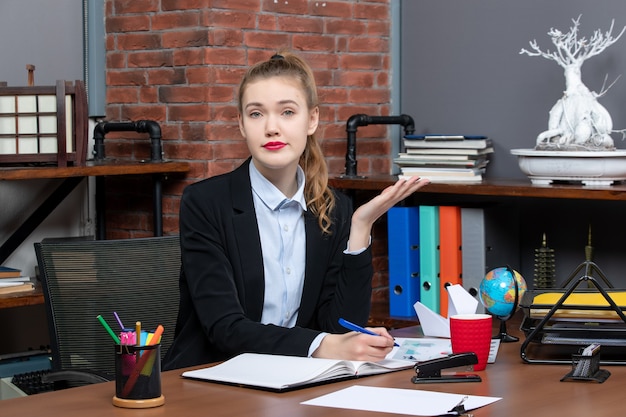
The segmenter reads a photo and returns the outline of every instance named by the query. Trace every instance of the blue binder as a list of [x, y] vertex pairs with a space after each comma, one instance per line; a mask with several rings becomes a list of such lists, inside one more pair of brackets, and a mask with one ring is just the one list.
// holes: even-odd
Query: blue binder
[[419, 271], [420, 267], [419, 244], [419, 207], [393, 207], [387, 212], [388, 232], [389, 291], [390, 307], [390, 316], [405, 317], [417, 318], [413, 305], [419, 299], [420, 289]]
[[419, 206], [419, 234], [420, 256], [420, 300], [423, 304], [434, 312], [439, 313], [440, 299], [440, 295], [439, 270], [440, 266], [439, 245], [439, 210], [438, 206]]

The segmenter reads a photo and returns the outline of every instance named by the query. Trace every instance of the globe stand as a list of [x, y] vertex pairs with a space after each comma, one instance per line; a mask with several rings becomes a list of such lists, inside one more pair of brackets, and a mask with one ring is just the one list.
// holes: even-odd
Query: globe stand
[[508, 334], [506, 328], [506, 323], [514, 314], [517, 310], [519, 298], [519, 285], [515, 276], [515, 272], [508, 266], [506, 267], [510, 274], [513, 280], [515, 290], [515, 294], [513, 306], [510, 314], [506, 316], [496, 316], [500, 321], [500, 325], [499, 334], [493, 337], [493, 339], [500, 339], [502, 343], [508, 343], [520, 341], [518, 337]]
[[493, 339], [500, 339], [502, 343], [508, 343], [515, 342], [519, 341], [519, 337], [513, 336], [507, 333], [506, 326], [506, 320], [507, 320], [512, 316], [510, 316], [506, 318], [497, 317], [500, 321], [500, 325], [499, 334], [493, 337]]

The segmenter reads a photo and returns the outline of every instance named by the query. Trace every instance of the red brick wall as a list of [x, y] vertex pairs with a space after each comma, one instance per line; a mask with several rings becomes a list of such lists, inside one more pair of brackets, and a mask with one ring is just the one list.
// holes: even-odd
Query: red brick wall
[[[390, 0], [340, 1], [284, 0], [106, 0], [106, 121], [156, 120], [161, 125], [165, 159], [189, 161], [192, 170], [185, 176], [170, 176], [163, 186], [164, 234], [178, 232], [179, 199], [184, 186], [200, 179], [232, 170], [249, 155], [238, 130], [236, 114], [236, 92], [241, 75], [249, 65], [266, 59], [283, 46], [296, 51], [310, 63], [314, 70], [319, 90], [322, 123], [318, 132], [332, 175], [344, 173], [346, 147], [345, 123], [352, 114], [390, 115]], [[107, 238], [134, 237], [152, 234], [151, 179], [139, 177], [107, 178]], [[358, 128], [358, 174], [390, 173], [388, 127], [379, 125]], [[124, 133], [109, 133], [105, 140], [107, 157], [146, 159], [150, 156], [149, 141], [144, 134]], [[384, 303], [388, 301], [387, 282], [386, 232], [384, 218], [374, 229], [374, 303]]]
[[[233, 169], [249, 154], [238, 130], [236, 119], [236, 90], [242, 74], [249, 65], [268, 58], [277, 48], [286, 47], [302, 55], [313, 66], [320, 93], [322, 125], [318, 131], [332, 175], [344, 172], [346, 145], [345, 123], [352, 114], [388, 115], [390, 110], [390, 0], [344, 1], [278, 0], [106, 0], [106, 121], [156, 120], [162, 127], [165, 159], [189, 161], [191, 172], [186, 177], [174, 176], [164, 183], [164, 232], [175, 233], [178, 229], [178, 201], [185, 184]], [[109, 238], [152, 234], [150, 179], [144, 178], [109, 179], [107, 183], [107, 234]], [[390, 146], [387, 126], [370, 126], [358, 128], [358, 174], [388, 173]], [[108, 133], [105, 144], [107, 157], [150, 158], [149, 141], [145, 135], [130, 133]]]

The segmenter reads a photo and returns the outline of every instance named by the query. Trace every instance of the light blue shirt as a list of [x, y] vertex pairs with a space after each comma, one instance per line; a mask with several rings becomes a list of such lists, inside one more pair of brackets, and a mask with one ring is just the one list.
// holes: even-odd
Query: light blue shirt
[[[304, 194], [305, 177], [302, 168], [298, 165], [296, 176], [298, 188], [293, 197], [289, 199], [259, 172], [252, 161], [249, 166], [249, 172], [253, 194], [253, 199], [259, 230], [264, 268], [265, 290], [261, 323], [278, 325], [285, 327], [294, 327], [298, 316], [304, 281], [306, 261], [306, 235], [303, 212], [307, 210]], [[309, 357], [318, 348], [327, 333], [320, 333], [309, 346]], [[346, 249], [343, 253], [356, 255], [363, 252], [366, 248], [351, 252]]]
[[306, 243], [306, 236], [303, 213], [307, 210], [304, 195], [304, 173], [299, 165], [296, 176], [298, 188], [293, 197], [289, 199], [259, 172], [252, 162], [249, 169], [253, 195], [253, 199], [258, 223], [264, 268], [265, 286], [264, 302], [261, 322], [265, 324], [273, 324], [285, 327], [294, 327], [297, 319], [303, 288], [306, 259], [305, 255]]

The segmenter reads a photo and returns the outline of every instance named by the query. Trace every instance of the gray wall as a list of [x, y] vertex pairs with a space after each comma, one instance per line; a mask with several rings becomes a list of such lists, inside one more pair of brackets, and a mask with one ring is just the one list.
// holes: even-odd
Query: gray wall
[[[608, 30], [614, 18], [616, 35], [626, 24], [626, 3], [622, 0], [422, 0], [406, 0], [401, 2], [402, 11], [401, 66], [401, 112], [411, 115], [416, 121], [416, 133], [477, 134], [489, 135], [495, 142], [495, 154], [487, 170], [487, 178], [525, 178], [509, 149], [534, 147], [537, 134], [546, 129], [549, 110], [562, 95], [565, 86], [562, 68], [553, 61], [518, 54], [522, 48], [528, 49], [529, 41], [536, 39], [543, 50], [554, 48], [546, 32], [552, 27], [567, 33], [573, 19], [582, 14], [580, 34], [589, 38], [595, 29]], [[600, 101], [613, 117], [614, 130], [626, 128], [626, 34], [601, 54], [586, 61], [582, 68], [583, 80], [590, 90], [599, 92], [607, 75], [609, 83], [623, 75]], [[612, 136], [618, 148], [626, 148], [618, 133]]]
[[55, 81], [60, 79], [69, 80], [83, 79], [83, 0], [1, 0], [0, 5], [0, 50], [3, 57], [0, 61], [0, 81], [7, 81], [8, 85], [17, 86], [27, 85], [26, 63], [35, 65], [35, 84], [40, 85], [54, 85]]
[[[83, 79], [83, 0], [0, 0], [0, 81], [5, 81], [11, 86], [27, 85], [26, 63], [35, 65], [35, 85], [54, 85], [57, 79], [72, 80]], [[61, 205], [7, 260], [5, 264], [21, 268], [27, 275], [34, 276], [36, 262], [33, 243], [45, 237], [84, 235], [89, 216], [87, 205], [87, 187], [84, 181]], [[23, 221], [40, 202], [59, 184], [59, 180], [26, 180], [0, 182], [0, 242], [4, 242], [13, 232], [17, 224]], [[48, 338], [45, 312], [42, 305], [0, 310], [0, 333], [12, 336], [0, 338], [0, 354], [18, 352], [48, 344]]]
[[[414, 116], [417, 133], [483, 134], [493, 138], [496, 151], [487, 170], [487, 178], [525, 179], [509, 149], [534, 147], [537, 134], [547, 128], [549, 110], [562, 95], [565, 85], [562, 68], [553, 61], [519, 54], [522, 48], [529, 49], [529, 41], [536, 39], [542, 50], [555, 50], [547, 33], [551, 27], [568, 32], [573, 19], [581, 15], [580, 35], [589, 38], [596, 29], [607, 31], [615, 18], [614, 35], [626, 25], [626, 3], [622, 0], [407, 0], [401, 2], [401, 112]], [[588, 229], [592, 226], [592, 245], [595, 249], [594, 259], [614, 284], [619, 287], [624, 287], [623, 271], [626, 267], [623, 238], [626, 234], [626, 224], [622, 219], [624, 203], [566, 200], [526, 199], [509, 202], [510, 206], [520, 210], [519, 235], [520, 259], [502, 259], [500, 263], [516, 265], [529, 282], [533, 281], [534, 249], [540, 247], [542, 234], [547, 233], [549, 246], [556, 251], [558, 281], [564, 281], [580, 262], [584, 261]], [[583, 80], [590, 90], [600, 92], [606, 76], [609, 83], [622, 76], [599, 101], [612, 115], [614, 130], [626, 127], [626, 34], [598, 56], [586, 60], [582, 69]], [[613, 138], [618, 148], [626, 148], [618, 133]]]

